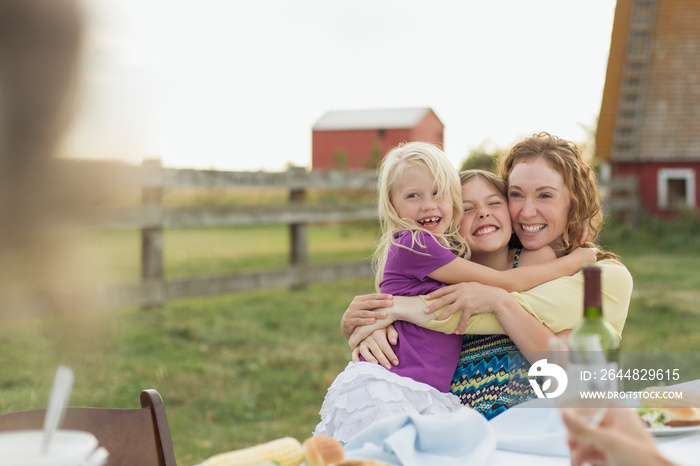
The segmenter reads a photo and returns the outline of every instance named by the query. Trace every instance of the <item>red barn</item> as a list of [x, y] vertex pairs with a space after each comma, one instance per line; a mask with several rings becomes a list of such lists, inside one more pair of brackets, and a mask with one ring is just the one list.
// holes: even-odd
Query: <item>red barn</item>
[[638, 179], [641, 201], [646, 211], [653, 214], [672, 215], [680, 209], [695, 208], [700, 204], [700, 187], [697, 182], [700, 169], [700, 2], [683, 0], [617, 0], [606, 79], [596, 137], [596, 156], [609, 163], [611, 177], [631, 175]]
[[312, 136], [312, 170], [340, 169], [345, 170], [368, 170], [376, 168], [387, 151], [403, 141], [423, 141], [433, 143], [442, 147], [444, 142], [444, 126], [431, 108], [418, 108], [381, 109], [363, 110], [329, 111], [314, 124]]

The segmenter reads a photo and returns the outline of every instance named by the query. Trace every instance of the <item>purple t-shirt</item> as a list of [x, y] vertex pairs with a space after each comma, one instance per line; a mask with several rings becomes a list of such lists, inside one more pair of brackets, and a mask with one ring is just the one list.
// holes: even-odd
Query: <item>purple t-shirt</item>
[[[445, 334], [426, 329], [407, 322], [397, 321], [395, 326], [399, 335], [398, 344], [393, 348], [401, 364], [392, 367], [392, 372], [432, 386], [442, 392], [448, 392], [459, 358], [463, 339], [463, 335]], [[395, 243], [390, 246], [383, 277], [380, 283], [380, 292], [401, 296], [414, 296], [428, 293], [446, 285], [426, 276], [430, 273], [454, 260], [456, 255], [440, 243], [430, 234], [421, 231], [416, 234], [417, 241], [414, 245], [411, 232], [403, 231], [396, 234]]]

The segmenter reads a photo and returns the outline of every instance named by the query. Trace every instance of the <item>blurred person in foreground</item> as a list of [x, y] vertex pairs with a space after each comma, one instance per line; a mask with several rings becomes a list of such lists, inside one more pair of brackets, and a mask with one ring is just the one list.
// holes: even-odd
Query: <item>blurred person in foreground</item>
[[575, 409], [562, 409], [562, 418], [568, 430], [568, 441], [571, 452], [572, 465], [579, 466], [586, 464], [613, 466], [673, 466], [675, 465], [663, 457], [657, 448], [653, 436], [646, 430], [645, 426], [633, 409], [623, 408], [613, 408], [607, 410], [605, 415], [598, 427], [589, 426], [585, 420], [577, 415]]
[[[86, 291], [90, 288], [90, 274], [75, 251], [81, 238], [77, 223], [95, 193], [89, 190], [105, 185], [97, 172], [91, 174], [55, 157], [61, 138], [71, 121], [75, 109], [84, 21], [79, 1], [74, 0], [0, 0], [0, 265], [0, 321], [5, 321], [2, 326], [12, 334], [10, 320], [27, 322], [20, 326], [40, 333], [30, 336], [33, 350], [40, 350], [39, 339], [46, 340], [56, 357], [65, 358], [64, 350], [74, 351], [74, 355], [82, 354], [80, 344], [88, 341], [98, 313], [94, 312], [98, 301]], [[42, 320], [28, 320], [40, 316]]]
[[60, 276], [57, 270], [62, 252], [59, 243], [59, 223], [65, 220], [69, 193], [62, 192], [51, 159], [72, 114], [82, 29], [82, 19], [76, 2], [71, 0], [0, 0], [0, 262], [3, 266], [0, 272], [0, 317], [24, 317], [29, 308], [39, 306], [35, 298], [29, 298], [35, 291], [46, 288]]

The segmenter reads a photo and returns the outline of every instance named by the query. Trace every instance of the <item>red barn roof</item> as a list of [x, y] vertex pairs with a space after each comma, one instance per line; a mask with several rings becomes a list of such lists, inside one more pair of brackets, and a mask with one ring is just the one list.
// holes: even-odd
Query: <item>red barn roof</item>
[[313, 126], [313, 131], [347, 130], [366, 129], [384, 129], [411, 128], [419, 124], [431, 109], [427, 107], [419, 108], [405, 108], [381, 109], [329, 111], [320, 118]]

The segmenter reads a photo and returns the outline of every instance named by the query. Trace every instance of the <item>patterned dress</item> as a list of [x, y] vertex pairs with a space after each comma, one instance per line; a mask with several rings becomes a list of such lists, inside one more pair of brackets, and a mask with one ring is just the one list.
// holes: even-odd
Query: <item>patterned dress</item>
[[[528, 379], [530, 364], [507, 335], [466, 335], [463, 341], [459, 362], [452, 380], [450, 391], [459, 397], [462, 404], [474, 408], [490, 420], [514, 405], [536, 398]], [[513, 267], [517, 267], [521, 249], [517, 249]]]

